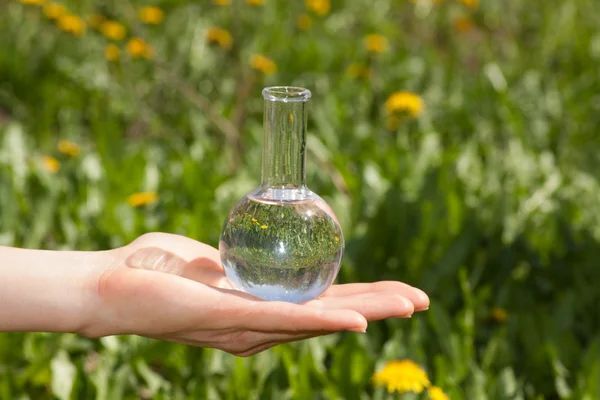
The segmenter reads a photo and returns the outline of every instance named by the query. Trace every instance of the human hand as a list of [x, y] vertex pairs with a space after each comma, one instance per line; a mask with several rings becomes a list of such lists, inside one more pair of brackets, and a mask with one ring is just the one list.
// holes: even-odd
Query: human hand
[[365, 332], [368, 321], [409, 317], [415, 312], [427, 309], [430, 301], [424, 292], [400, 282], [386, 282], [333, 285], [320, 298], [300, 304], [264, 301], [233, 289], [221, 266], [219, 252], [215, 248], [182, 236], [152, 232], [142, 236], [127, 246], [107, 252], [105, 262], [91, 274], [86, 284], [90, 295], [87, 300], [88, 318], [82, 323], [79, 333], [92, 337], [120, 334], [133, 334], [190, 345], [215, 348], [240, 356], [249, 356], [279, 344], [301, 340], [345, 330]]

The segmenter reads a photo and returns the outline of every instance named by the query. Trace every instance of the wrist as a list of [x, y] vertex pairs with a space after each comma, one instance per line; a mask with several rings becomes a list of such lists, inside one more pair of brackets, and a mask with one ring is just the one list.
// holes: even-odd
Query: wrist
[[64, 332], [79, 333], [85, 331], [86, 326], [90, 324], [94, 314], [94, 305], [93, 276], [108, 265], [110, 258], [110, 252], [82, 252], [37, 250], [6, 248], [0, 248], [2, 263], [0, 267], [0, 300], [4, 306], [0, 310], [0, 331], [43, 332]]

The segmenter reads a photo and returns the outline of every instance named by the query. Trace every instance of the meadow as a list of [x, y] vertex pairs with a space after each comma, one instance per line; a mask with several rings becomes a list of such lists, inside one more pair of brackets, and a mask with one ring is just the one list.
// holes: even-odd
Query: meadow
[[120, 246], [151, 230], [182, 234], [215, 246], [225, 217], [235, 202], [260, 183], [264, 86], [297, 85], [310, 89], [307, 185], [332, 205], [343, 227], [346, 250], [338, 282], [401, 280], [424, 289], [431, 296], [431, 309], [410, 319], [371, 323], [366, 334], [342, 333], [278, 347], [249, 358], [237, 358], [216, 350], [188, 347], [131, 336], [89, 339], [70, 334], [22, 333], [0, 334], [0, 399], [468, 399], [600, 399], [600, 149], [600, 2], [594, 0], [541, 1], [445, 0], [198, 0], [70, 0], [5, 0], [0, 3], [0, 245], [34, 248], [96, 250]]

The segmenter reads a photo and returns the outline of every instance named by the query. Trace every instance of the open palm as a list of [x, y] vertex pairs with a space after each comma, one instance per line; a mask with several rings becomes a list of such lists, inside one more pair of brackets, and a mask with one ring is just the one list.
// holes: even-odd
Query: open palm
[[386, 282], [333, 285], [320, 298], [299, 304], [263, 300], [233, 289], [222, 268], [218, 249], [182, 236], [159, 233], [143, 235], [128, 246], [114, 250], [113, 262], [94, 277], [92, 284], [96, 288], [97, 320], [83, 333], [93, 337], [116, 334], [132, 334], [197, 346], [217, 348], [239, 356], [252, 355], [279, 344], [347, 330], [365, 332], [368, 321], [406, 317], [428, 308], [430, 300], [422, 291], [400, 282]]

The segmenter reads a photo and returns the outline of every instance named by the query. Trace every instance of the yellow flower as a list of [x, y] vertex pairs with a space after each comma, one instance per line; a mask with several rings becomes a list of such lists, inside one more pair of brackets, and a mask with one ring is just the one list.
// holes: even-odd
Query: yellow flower
[[471, 8], [474, 8], [478, 6], [479, 2], [479, 0], [458, 0], [462, 3], [467, 6]]
[[330, 0], [305, 0], [305, 4], [307, 8], [308, 9], [312, 11], [316, 14], [322, 16], [323, 16], [329, 13], [331, 8]]
[[126, 30], [124, 26], [120, 23], [115, 21], [107, 20], [100, 25], [100, 30], [105, 37], [112, 40], [122, 40], [126, 34]]
[[158, 194], [154, 192], [140, 192], [132, 194], [128, 197], [127, 202], [131, 207], [139, 207], [156, 203], [158, 200]]
[[268, 226], [267, 225], [263, 225], [262, 224], [261, 229], [263, 229], [263, 230], [268, 228]]
[[84, 21], [76, 15], [70, 14], [59, 16], [58, 20], [58, 24], [61, 29], [66, 32], [69, 32], [76, 36], [81, 36], [86, 30], [86, 25]]
[[370, 34], [365, 37], [365, 46], [368, 51], [375, 53], [380, 53], [384, 52], [387, 48], [388, 44], [387, 40], [384, 36], [375, 34]]
[[309, 15], [305, 14], [302, 14], [297, 16], [296, 21], [296, 27], [300, 30], [306, 31], [307, 30], [311, 28], [312, 24], [312, 19]]
[[45, 4], [46, 2], [46, 0], [19, 0], [20, 3], [27, 5], [35, 5], [40, 6]]
[[250, 62], [252, 68], [262, 72], [266, 75], [275, 73], [277, 70], [277, 66], [274, 61], [262, 55], [253, 55]]
[[431, 386], [428, 390], [429, 399], [432, 400], [450, 400], [448, 396], [444, 393], [442, 389], [436, 386]]
[[399, 361], [392, 361], [386, 364], [383, 369], [374, 374], [373, 380], [376, 385], [386, 387], [389, 393], [396, 391], [400, 393], [411, 392], [422, 393], [426, 387], [430, 387], [430, 382], [424, 370], [420, 368], [417, 364], [410, 360], [403, 360]]
[[421, 97], [413, 93], [401, 91], [392, 94], [387, 100], [385, 104], [385, 107], [388, 114], [401, 113], [407, 113], [414, 118], [422, 113], [424, 106]]
[[59, 17], [68, 13], [67, 9], [63, 6], [59, 4], [55, 3], [48, 3], [44, 8], [44, 14], [47, 18], [52, 19], [58, 19]]
[[473, 29], [474, 25], [471, 19], [465, 16], [457, 18], [453, 23], [454, 30], [460, 33], [464, 33], [469, 31]]
[[57, 146], [59, 152], [66, 155], [73, 157], [77, 157], [79, 155], [80, 151], [80, 147], [78, 144], [68, 140], [60, 140]]
[[110, 44], [106, 46], [105, 51], [105, 58], [110, 61], [115, 61], [119, 59], [120, 55], [120, 49], [117, 45], [113, 44]]
[[127, 51], [132, 57], [137, 58], [143, 57], [148, 58], [152, 58], [154, 54], [153, 48], [149, 45], [141, 38], [136, 37], [131, 39], [127, 42], [126, 47]]
[[499, 323], [505, 323], [508, 318], [508, 314], [506, 310], [502, 308], [498, 307], [494, 307], [491, 311], [491, 315], [494, 320]]
[[44, 170], [53, 174], [56, 174], [60, 169], [60, 163], [56, 158], [49, 156], [43, 156], [41, 160], [42, 164]]
[[231, 2], [231, 0], [213, 0], [213, 3], [220, 6], [228, 6]]
[[352, 64], [348, 67], [347, 72], [347, 74], [351, 77], [355, 79], [364, 78], [368, 78], [371, 74], [371, 70], [367, 66], [360, 64]]
[[265, 2], [265, 0], [245, 0], [247, 4], [249, 4], [255, 6], [263, 5]]
[[92, 28], [96, 29], [100, 29], [102, 25], [106, 20], [106, 19], [103, 15], [99, 14], [92, 14], [89, 18], [89, 24]]
[[143, 7], [139, 12], [139, 19], [143, 22], [147, 24], [160, 24], [164, 18], [164, 12], [160, 8], [148, 6], [149, 7]]
[[227, 30], [217, 27], [212, 27], [208, 29], [207, 38], [208, 43], [215, 43], [224, 49], [229, 50], [232, 46], [233, 40], [231, 34]]

